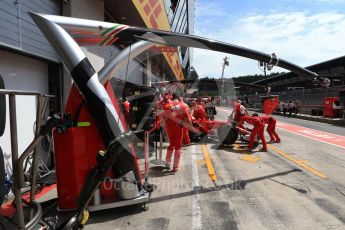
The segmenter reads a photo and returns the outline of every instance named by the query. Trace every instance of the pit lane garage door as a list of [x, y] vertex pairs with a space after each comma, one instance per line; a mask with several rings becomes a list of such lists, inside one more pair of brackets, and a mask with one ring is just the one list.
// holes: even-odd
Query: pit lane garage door
[[[61, 9], [62, 1], [58, 0], [2, 0], [0, 3], [0, 19], [2, 23], [0, 25], [0, 74], [5, 82], [5, 89], [37, 91], [44, 94], [48, 94], [49, 88], [48, 79], [48, 69], [49, 63], [59, 63], [59, 59], [57, 55], [46, 39], [28, 14], [28, 12], [37, 12], [47, 14], [61, 15]], [[24, 150], [34, 137], [34, 132], [33, 130], [36, 110], [35, 112], [36, 101], [34, 97], [21, 96], [17, 96], [17, 117], [19, 154]], [[5, 170], [9, 173], [12, 173], [11, 160], [9, 123], [8, 102], [7, 98], [7, 108], [6, 113], [5, 131], [3, 135], [0, 139], [0, 145], [4, 153]]]
[[61, 1], [57, 0], [2, 0], [0, 3], [0, 19], [2, 23], [0, 25], [0, 46], [2, 46], [17, 50], [24, 53], [37, 56], [53, 61], [58, 61], [58, 57], [57, 55], [29, 15], [28, 12], [38, 12], [46, 14], [50, 14], [61, 15]]
[[[7, 51], [0, 50], [0, 73], [4, 81], [5, 88], [9, 90], [22, 90], [37, 91], [44, 94], [48, 94], [48, 66], [46, 62]], [[35, 106], [36, 108], [36, 101], [34, 97], [30, 96], [16, 96], [16, 100], [18, 137], [18, 141], [19, 153], [22, 153], [34, 137], [34, 124], [36, 113]], [[6, 114], [5, 131], [3, 135], [0, 139], [0, 145], [3, 151], [5, 160], [5, 170], [10, 173], [12, 172], [11, 161], [10, 127], [9, 116], [8, 97], [6, 100]]]

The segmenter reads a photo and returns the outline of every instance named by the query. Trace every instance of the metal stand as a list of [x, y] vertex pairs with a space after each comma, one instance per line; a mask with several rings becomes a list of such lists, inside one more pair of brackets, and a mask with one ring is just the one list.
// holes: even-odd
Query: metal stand
[[[48, 167], [48, 162], [51, 156], [52, 152], [54, 152], [54, 151], [53, 141], [51, 137], [49, 140], [49, 144], [47, 152], [47, 157], [44, 163], [43, 159], [37, 158], [37, 174], [38, 178], [36, 179], [40, 179], [45, 177], [49, 175], [54, 172], [56, 172], [53, 170], [52, 172]], [[31, 155], [27, 157], [25, 161], [24, 171], [27, 172], [30, 168], [34, 167], [33, 164], [33, 155]], [[43, 120], [43, 117], [46, 112], [49, 100], [47, 99], [49, 99], [47, 96], [46, 98], [42, 98], [44, 99], [42, 112], [41, 113], [42, 117], [41, 120]]]
[[136, 198], [128, 200], [120, 200], [106, 199], [102, 199], [99, 204], [95, 205], [91, 205], [87, 208], [91, 211], [96, 211], [103, 210], [107, 209], [114, 208], [122, 207], [137, 204], [144, 204], [149, 201], [150, 195], [149, 197], [149, 193], [143, 190], [143, 194], [140, 196]]
[[[93, 196], [93, 204], [89, 205], [88, 208], [91, 211], [96, 211], [127, 206], [137, 204], [143, 204], [145, 207], [145, 203], [149, 201], [150, 197], [150, 192], [145, 190], [146, 189], [141, 190], [137, 197], [133, 198], [132, 192], [135, 190], [130, 190], [124, 191], [127, 189], [137, 189], [137, 185], [125, 188], [121, 186], [116, 185], [116, 188], [120, 190], [117, 191], [117, 196], [114, 196], [102, 198], [100, 194], [99, 189], [97, 189]], [[148, 163], [149, 155], [149, 135], [151, 131], [146, 131], [144, 141], [144, 148], [145, 168], [144, 172], [145, 184], [149, 183], [148, 182], [148, 178], [149, 162]], [[136, 183], [134, 178], [120, 178], [113, 181], [114, 182], [117, 180], [122, 181], [120, 180], [128, 181], [131, 183]], [[130, 195], [127, 197], [121, 197], [120, 194], [121, 192], [128, 193], [124, 195]], [[133, 176], [134, 177], [134, 173]]]
[[151, 167], [159, 167], [164, 168], [166, 164], [166, 163], [163, 159], [162, 161], [163, 144], [163, 136], [161, 131], [160, 130], [159, 141], [159, 158], [157, 157], [158, 145], [156, 141], [155, 152], [156, 152], [155, 156], [155, 159], [150, 161], [150, 164], [154, 165]]
[[[40, 129], [42, 121], [42, 113], [43, 101], [45, 96], [37, 92], [27, 91], [0, 90], [0, 94], [9, 96], [9, 104], [10, 124], [11, 146], [12, 161], [13, 171], [13, 191], [15, 196], [17, 220], [18, 224], [18, 229], [28, 229], [37, 224], [41, 217], [42, 213], [41, 207], [38, 203], [34, 201], [35, 193], [36, 182], [37, 166], [37, 156], [38, 152], [37, 145], [42, 140], [43, 136], [40, 135]], [[36, 120], [36, 125], [35, 138], [19, 158], [18, 153], [17, 124], [16, 95], [36, 96], [37, 101]], [[30, 221], [26, 224], [25, 222], [23, 204], [21, 190], [24, 186], [24, 174], [23, 163], [25, 159], [30, 156], [32, 156], [31, 178], [31, 182], [30, 203], [36, 211], [35, 214], [31, 208], [30, 210], [29, 217]]]

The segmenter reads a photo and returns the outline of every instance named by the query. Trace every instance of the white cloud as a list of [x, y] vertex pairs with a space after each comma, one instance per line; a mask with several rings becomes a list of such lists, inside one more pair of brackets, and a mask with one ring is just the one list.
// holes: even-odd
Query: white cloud
[[[286, 60], [301, 66], [306, 66], [314, 64], [334, 58], [345, 55], [345, 43], [341, 41], [345, 40], [345, 15], [337, 13], [327, 13], [309, 14], [305, 12], [291, 12], [287, 13], [280, 13], [268, 15], [258, 15], [235, 19], [230, 17], [225, 17], [221, 25], [216, 25], [211, 28], [196, 25], [195, 34], [200, 36], [207, 37], [242, 46], [266, 53], [276, 53], [278, 57]], [[195, 49], [194, 54], [193, 64], [200, 77], [207, 75], [217, 77], [221, 75], [221, 67], [222, 59], [227, 54], [199, 50]], [[228, 68], [226, 76], [235, 76], [249, 74], [262, 73], [257, 67], [257, 62], [255, 61], [231, 55], [230, 66]], [[275, 68], [275, 72], [283, 70]], [[219, 29], [214, 29], [215, 26]]]
[[197, 11], [195, 13], [197, 18], [198, 17], [213, 17], [218, 16], [222, 17], [227, 14], [226, 13], [224, 10], [217, 5], [217, 2], [209, 1], [201, 1], [203, 2], [197, 1], [196, 4]]
[[315, 0], [315, 2], [325, 4], [323, 3], [330, 4], [339, 4], [343, 5], [345, 3], [344, 0]]

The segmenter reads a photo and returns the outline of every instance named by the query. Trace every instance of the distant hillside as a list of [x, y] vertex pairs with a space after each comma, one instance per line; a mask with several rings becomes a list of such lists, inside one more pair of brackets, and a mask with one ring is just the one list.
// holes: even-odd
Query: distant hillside
[[[264, 75], [260, 75], [256, 74], [254, 75], [250, 75], [235, 77], [230, 80], [233, 80], [234, 82], [247, 83], [251, 83], [260, 80], [265, 79]], [[274, 72], [267, 75], [266, 78], [275, 76], [286, 73], [284, 72]], [[217, 79], [209, 77], [206, 77], [198, 79], [201, 80], [221, 80], [217, 78]], [[229, 80], [229, 78], [225, 78], [225, 80]]]
[[[260, 80], [265, 79], [264, 75], [260, 75], [254, 74], [256, 75], [251, 75], [241, 76], [233, 78], [233, 81], [237, 82], [246, 83], [250, 83]], [[270, 73], [266, 78], [275, 76], [286, 73], [284, 72], [277, 72], [275, 73]]]

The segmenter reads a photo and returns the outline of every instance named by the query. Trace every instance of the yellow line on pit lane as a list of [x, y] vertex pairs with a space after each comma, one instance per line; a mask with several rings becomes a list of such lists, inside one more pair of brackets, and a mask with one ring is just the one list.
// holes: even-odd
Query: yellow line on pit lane
[[271, 145], [268, 145], [268, 147], [284, 157], [293, 162], [301, 167], [318, 176], [321, 178], [325, 179], [329, 178], [327, 176], [313, 168], [305, 164], [309, 161], [303, 160], [298, 160], [294, 158], [288, 154], [279, 149], [278, 148]]
[[209, 175], [212, 181], [214, 182], [218, 179], [217, 178], [212, 162], [208, 152], [206, 144], [202, 144], [202, 149], [204, 156], [205, 160]]

